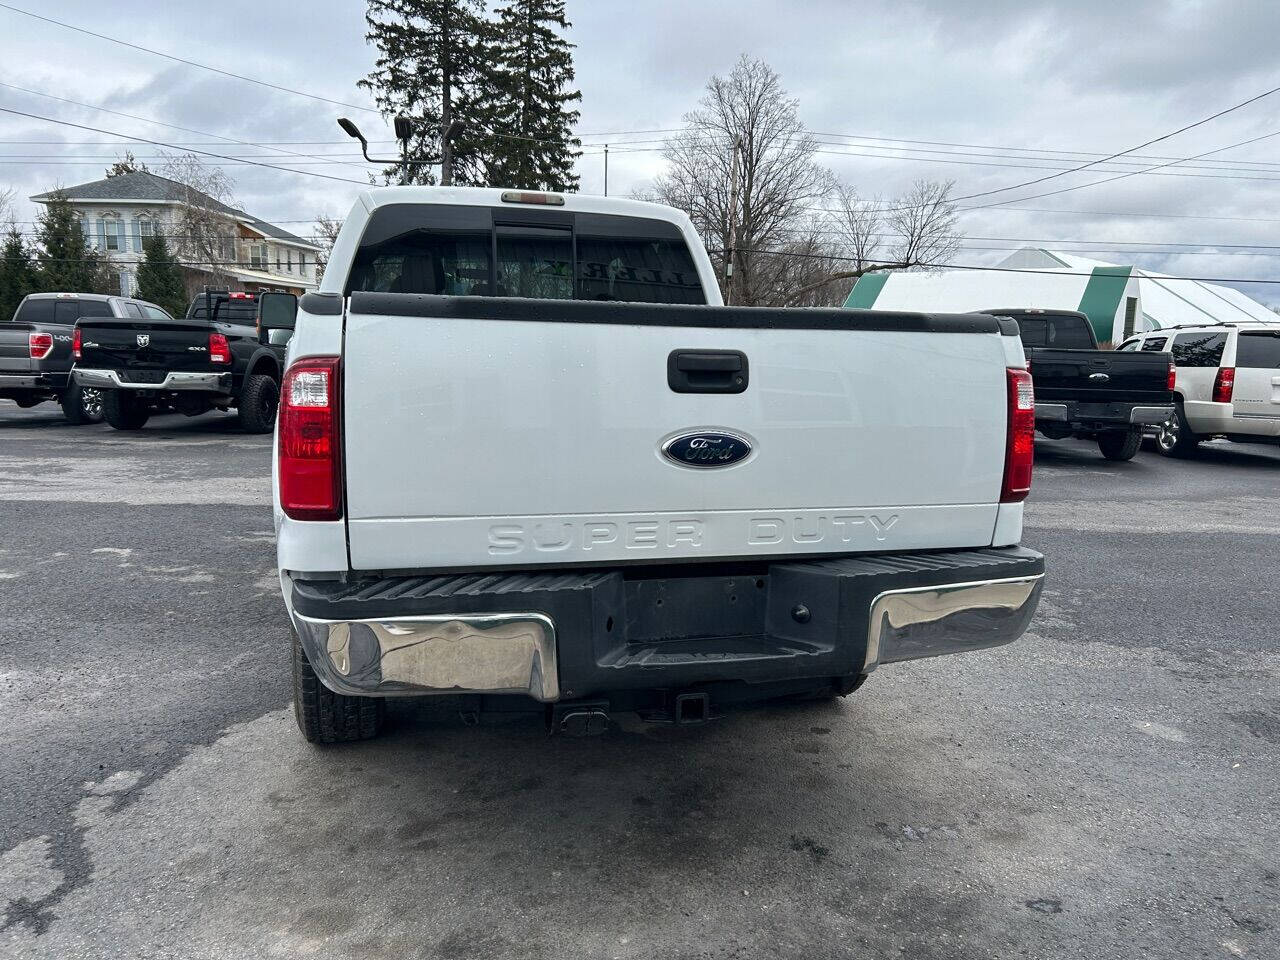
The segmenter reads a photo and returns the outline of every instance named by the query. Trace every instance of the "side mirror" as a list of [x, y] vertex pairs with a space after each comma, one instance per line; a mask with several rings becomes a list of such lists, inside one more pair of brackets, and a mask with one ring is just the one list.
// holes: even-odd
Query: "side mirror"
[[297, 297], [292, 294], [273, 292], [265, 292], [258, 295], [258, 325], [260, 330], [293, 330], [295, 326], [298, 303]]

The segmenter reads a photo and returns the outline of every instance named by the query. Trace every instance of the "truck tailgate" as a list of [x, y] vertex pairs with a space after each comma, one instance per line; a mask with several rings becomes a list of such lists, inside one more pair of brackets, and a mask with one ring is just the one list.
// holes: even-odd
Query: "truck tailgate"
[[1036, 385], [1036, 399], [1040, 402], [1067, 401], [1096, 401], [1169, 403], [1169, 395], [1167, 382], [1170, 358], [1168, 353], [1125, 351], [1034, 348], [1028, 350]]
[[37, 363], [31, 359], [28, 338], [33, 328], [28, 323], [0, 322], [0, 373], [13, 374], [22, 374], [29, 373], [37, 369]]
[[[354, 294], [346, 320], [343, 386], [346, 503], [350, 557], [354, 569], [395, 570], [820, 554], [990, 545], [1005, 460], [1007, 392], [1005, 347], [997, 332], [964, 332], [962, 319], [865, 314], [855, 311], [752, 311], [691, 307], [624, 307], [616, 304], [538, 303], [449, 298], [412, 298], [435, 303], [435, 314], [399, 315], [387, 306], [399, 295]], [[741, 393], [680, 393], [668, 384], [669, 355], [682, 351], [741, 351], [749, 363], [748, 387]], [[730, 466], [703, 470], [673, 463], [661, 453], [666, 440], [697, 431], [720, 431], [747, 439], [753, 452]], [[750, 314], [755, 324], [738, 326], [724, 320]]]
[[77, 366], [86, 369], [110, 369], [119, 372], [123, 378], [144, 382], [150, 375], [160, 375], [165, 371], [183, 371], [202, 372], [211, 369], [208, 350], [209, 336], [214, 327], [204, 321], [160, 321], [95, 319], [81, 321], [82, 355]]

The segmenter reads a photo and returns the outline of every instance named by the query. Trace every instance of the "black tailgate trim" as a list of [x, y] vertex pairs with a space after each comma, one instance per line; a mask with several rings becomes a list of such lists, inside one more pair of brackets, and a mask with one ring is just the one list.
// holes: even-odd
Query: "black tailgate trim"
[[420, 317], [431, 319], [458, 319], [740, 329], [824, 329], [848, 331], [883, 331], [990, 334], [1007, 334], [1008, 325], [986, 314], [933, 314], [851, 309], [757, 308], [485, 297], [463, 297], [363, 291], [350, 294], [350, 314]]

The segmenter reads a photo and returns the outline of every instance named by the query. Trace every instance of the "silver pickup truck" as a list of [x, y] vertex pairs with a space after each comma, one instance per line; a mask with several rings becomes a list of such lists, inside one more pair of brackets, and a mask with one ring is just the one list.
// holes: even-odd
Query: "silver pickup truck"
[[1044, 558], [1018, 545], [1031, 474], [1034, 400], [1016, 324], [990, 316], [723, 307], [707, 256], [686, 216], [668, 207], [611, 198], [475, 189], [397, 187], [361, 194], [334, 247], [320, 292], [302, 297], [295, 317], [277, 318], [279, 295], [265, 295], [263, 321], [295, 327], [283, 380], [275, 459], [276, 526], [281, 587], [293, 626], [295, 711], [304, 736], [324, 743], [372, 737], [381, 729], [385, 697], [468, 693], [475, 710], [510, 696], [542, 703], [555, 730], [596, 732], [619, 710], [661, 722], [700, 722], [730, 703], [776, 698], [846, 695], [882, 664], [1003, 644], [1021, 636], [1039, 602]]

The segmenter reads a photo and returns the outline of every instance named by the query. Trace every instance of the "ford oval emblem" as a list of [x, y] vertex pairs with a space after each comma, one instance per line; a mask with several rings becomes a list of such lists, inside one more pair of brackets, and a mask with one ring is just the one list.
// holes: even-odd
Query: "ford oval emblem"
[[662, 454], [674, 463], [684, 466], [699, 468], [725, 467], [741, 461], [752, 453], [752, 445], [744, 436], [718, 431], [707, 431], [682, 434], [667, 440], [662, 447]]

